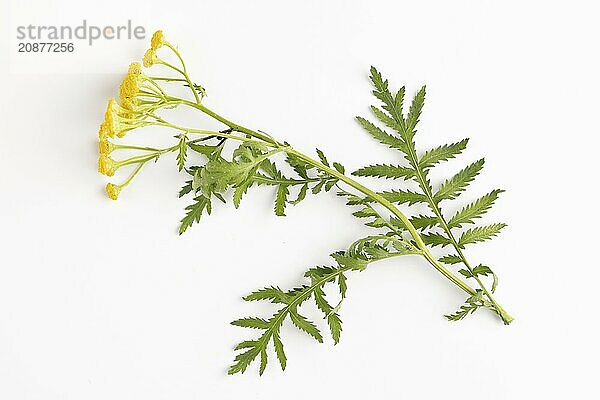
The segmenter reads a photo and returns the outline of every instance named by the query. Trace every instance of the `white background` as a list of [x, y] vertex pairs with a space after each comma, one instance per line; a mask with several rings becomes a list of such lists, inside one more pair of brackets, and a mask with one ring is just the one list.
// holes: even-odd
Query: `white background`
[[[0, 399], [250, 399], [361, 398], [454, 399], [477, 396], [489, 399], [548, 398], [594, 398], [598, 350], [598, 194], [599, 27], [597, 2], [573, 1], [369, 1], [70, 2], [2, 0], [2, 95], [0, 99]], [[469, 249], [469, 257], [492, 266], [500, 275], [499, 300], [517, 319], [509, 328], [484, 311], [460, 323], [449, 323], [441, 317], [462, 303], [465, 295], [419, 259], [400, 259], [372, 265], [366, 272], [350, 274], [348, 297], [341, 310], [344, 331], [340, 345], [318, 344], [288, 324], [283, 331], [289, 366], [283, 374], [273, 357], [264, 376], [258, 377], [255, 364], [245, 375], [226, 376], [234, 345], [255, 333], [228, 324], [237, 317], [269, 314], [271, 306], [241, 301], [247, 292], [272, 284], [287, 288], [300, 283], [307, 266], [329, 263], [327, 255], [367, 232], [333, 194], [314, 195], [279, 219], [272, 212], [273, 191], [252, 189], [239, 210], [218, 205], [211, 216], [179, 238], [175, 230], [186, 203], [175, 196], [182, 182], [171, 156], [148, 168], [113, 203], [102, 194], [106, 179], [96, 173], [96, 136], [107, 98], [114, 96], [128, 63], [141, 57], [148, 41], [104, 41], [72, 54], [24, 59], [16, 51], [16, 25], [78, 23], [84, 18], [94, 24], [120, 24], [129, 19], [151, 31], [162, 27], [170, 41], [180, 46], [194, 79], [208, 88], [208, 105], [244, 124], [271, 133], [309, 153], [317, 145], [350, 170], [371, 162], [394, 162], [399, 156], [368, 138], [352, 120], [370, 105], [368, 66], [377, 65], [397, 87], [405, 83], [410, 94], [426, 82], [429, 92], [418, 137], [419, 149], [468, 137], [472, 139], [464, 156], [438, 169], [447, 175], [483, 155], [487, 158], [483, 175], [459, 201], [459, 205], [497, 186], [507, 189], [486, 221], [507, 221], [509, 226], [498, 239]], [[168, 140], [170, 131], [129, 134], [129, 144]]]

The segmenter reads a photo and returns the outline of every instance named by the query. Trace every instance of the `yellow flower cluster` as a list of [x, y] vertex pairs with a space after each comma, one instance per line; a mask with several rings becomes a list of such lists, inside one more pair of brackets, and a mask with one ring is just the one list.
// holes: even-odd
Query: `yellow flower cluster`
[[[110, 99], [107, 106], [104, 121], [100, 124], [98, 148], [99, 152], [98, 167], [99, 173], [109, 176], [113, 176], [118, 168], [133, 163], [129, 160], [116, 161], [110, 157], [111, 153], [120, 146], [110, 142], [108, 138], [122, 137], [130, 130], [144, 125], [143, 116], [149, 107], [144, 105], [137, 99], [143, 96], [140, 92], [143, 82], [150, 79], [142, 73], [142, 66], [138, 61], [129, 65], [128, 71], [119, 88], [119, 103], [114, 99]], [[160, 61], [155, 53], [157, 49], [167, 44], [164, 38], [163, 32], [159, 30], [154, 33], [151, 40], [151, 47], [144, 55], [142, 63], [145, 67], [149, 67]], [[137, 169], [124, 184], [118, 185], [111, 183], [106, 184], [106, 194], [113, 200], [117, 200], [120, 192], [137, 172]]]
[[113, 184], [114, 183], [108, 183], [105, 189], [107, 194], [109, 198], [113, 200], [117, 200], [119, 195], [122, 188], [122, 186]]
[[134, 116], [133, 112], [120, 106], [114, 99], [110, 99], [107, 104], [107, 108], [105, 112], [105, 119], [100, 126], [99, 135], [100, 140], [105, 139], [108, 137], [112, 138], [116, 137], [123, 137], [127, 131], [133, 129], [135, 126], [132, 119]]
[[118, 162], [112, 159], [109, 155], [105, 154], [100, 154], [98, 161], [98, 172], [104, 175], [113, 176], [116, 170], [119, 166]]
[[102, 155], [107, 155], [111, 153], [116, 147], [116, 146], [105, 138], [101, 138], [98, 143], [99, 154]]
[[143, 63], [144, 67], [150, 67], [158, 62], [159, 60], [155, 51], [167, 43], [164, 37], [162, 30], [157, 30], [153, 35], [151, 41], [151, 47], [145, 53], [143, 57]]
[[149, 48], [145, 53], [142, 60], [143, 62], [144, 67], [150, 67], [155, 64], [158, 60], [158, 58], [156, 54], [156, 50], [152, 48]]
[[157, 30], [153, 35], [151, 39], [151, 49], [156, 50], [164, 45], [166, 42], [164, 38], [163, 31], [161, 30]]

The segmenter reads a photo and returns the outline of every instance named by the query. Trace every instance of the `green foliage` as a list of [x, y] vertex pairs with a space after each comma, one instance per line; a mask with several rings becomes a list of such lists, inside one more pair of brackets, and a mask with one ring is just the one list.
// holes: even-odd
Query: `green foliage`
[[179, 234], [183, 233], [194, 223], [199, 222], [202, 215], [205, 212], [210, 215], [211, 211], [211, 200], [202, 195], [201, 195], [194, 198], [194, 202], [186, 207], [185, 209], [188, 210], [185, 216], [181, 221], [179, 230]]
[[[355, 170], [354, 176], [410, 180], [417, 184], [419, 191], [396, 188], [378, 193], [386, 200], [395, 204], [411, 205], [421, 203], [427, 205], [432, 214], [420, 214], [410, 217], [410, 222], [425, 244], [432, 247], [453, 248], [455, 253], [442, 256], [439, 261], [450, 266], [462, 264], [466, 267], [458, 272], [466, 278], [475, 279], [481, 288], [469, 298], [458, 312], [447, 317], [451, 320], [458, 320], [473, 312], [479, 307], [484, 306], [498, 313], [507, 324], [511, 319], [505, 316], [505, 312], [497, 305], [491, 296], [497, 285], [497, 277], [488, 267], [480, 266], [471, 268], [463, 253], [465, 246], [488, 240], [497, 235], [506, 225], [501, 222], [485, 226], [477, 226], [461, 232], [458, 240], [455, 231], [460, 230], [464, 225], [471, 224], [488, 212], [502, 190], [494, 190], [461, 209], [448, 220], [439, 203], [456, 199], [480, 173], [484, 164], [483, 158], [467, 166], [434, 188], [429, 179], [428, 175], [431, 169], [440, 163], [456, 157], [464, 151], [468, 143], [468, 139], [436, 147], [425, 152], [419, 156], [414, 140], [418, 123], [424, 104], [426, 91], [424, 85], [414, 96], [407, 114], [402, 113], [405, 89], [401, 88], [395, 95], [390, 91], [388, 83], [375, 68], [371, 68], [371, 80], [373, 84], [375, 97], [382, 102], [380, 107], [371, 106], [371, 111], [383, 128], [363, 117], [356, 118], [365, 131], [381, 143], [400, 152], [405, 160], [405, 165], [374, 164]], [[491, 292], [486, 289], [479, 277], [493, 275], [493, 282]], [[373, 212], [367, 208], [353, 214], [360, 217], [374, 217]], [[375, 217], [378, 227], [383, 226], [379, 217]]]
[[[498, 285], [497, 275], [486, 265], [479, 264], [472, 268], [464, 253], [466, 246], [489, 240], [497, 235], [506, 225], [502, 223], [476, 226], [476, 221], [484, 216], [492, 207], [502, 190], [496, 188], [469, 204], [457, 206], [456, 201], [482, 171], [484, 158], [467, 165], [438, 184], [430, 179], [430, 172], [445, 161], [457, 158], [467, 147], [468, 138], [420, 152], [415, 140], [426, 97], [425, 85], [408, 101], [405, 87], [392, 92], [389, 82], [372, 66], [370, 77], [377, 104], [370, 107], [373, 118], [356, 117], [358, 124], [378, 142], [394, 150], [398, 160], [388, 163], [374, 161], [352, 173], [356, 177], [383, 179], [390, 186], [378, 191], [372, 190], [346, 175], [345, 167], [317, 148], [313, 156], [303, 155], [285, 142], [279, 142], [266, 133], [249, 129], [223, 118], [200, 103], [183, 102], [226, 125], [227, 129], [218, 132], [177, 127], [180, 134], [176, 145], [165, 150], [159, 150], [156, 156], [168, 151], [176, 152], [177, 166], [189, 176], [178, 195], [190, 199], [179, 229], [180, 235], [205, 215], [211, 213], [215, 198], [224, 203], [230, 200], [237, 209], [243, 199], [256, 188], [270, 189], [274, 200], [274, 213], [278, 216], [289, 214], [288, 206], [299, 204], [311, 194], [333, 191], [344, 199], [352, 214], [371, 229], [369, 235], [356, 240], [346, 250], [332, 253], [333, 265], [312, 267], [305, 272], [300, 285], [287, 291], [272, 285], [248, 294], [243, 300], [268, 302], [274, 309], [266, 317], [254, 316], [237, 319], [231, 325], [252, 330], [254, 339], [241, 341], [235, 348], [236, 354], [228, 374], [244, 373], [255, 360], [260, 374], [264, 373], [273, 354], [284, 371], [288, 364], [284, 346], [284, 321], [319, 343], [325, 342], [324, 332], [328, 331], [335, 345], [341, 340], [342, 328], [340, 309], [347, 294], [347, 273], [367, 270], [372, 262], [408, 255], [420, 256], [469, 295], [457, 311], [445, 317], [458, 322], [482, 307], [495, 312], [508, 324], [512, 319], [496, 302], [492, 296]], [[310, 320], [304, 306], [312, 302], [324, 320]], [[204, 96], [204, 88], [192, 84], [193, 94]], [[187, 167], [193, 158], [201, 158], [201, 162]], [[191, 134], [206, 135], [201, 139], [192, 140]], [[455, 210], [447, 215], [446, 207]], [[443, 254], [438, 259], [433, 252]], [[171, 126], [166, 121], [160, 125]], [[491, 283], [490, 290], [484, 285]]]
[[459, 239], [458, 244], [462, 249], [468, 244], [473, 244], [478, 242], [482, 242], [490, 239], [497, 235], [500, 231], [500, 230], [506, 226], [506, 224], [501, 223], [497, 223], [491, 225], [472, 228], [464, 232]]
[[177, 160], [178, 167], [179, 171], [180, 171], [184, 169], [187, 155], [187, 138], [185, 134], [181, 134], [180, 137], [178, 149]]
[[474, 219], [480, 218], [491, 208], [498, 196], [503, 190], [496, 189], [463, 208], [450, 219], [448, 223], [449, 227], [454, 228], [460, 228], [462, 225], [474, 223]]
[[[309, 191], [316, 195], [323, 190], [328, 192], [338, 182], [338, 178], [317, 170], [311, 165], [289, 153], [283, 162], [285, 166], [291, 168], [297, 176], [293, 177], [286, 176], [271, 159], [284, 149], [271, 149], [262, 142], [253, 140], [243, 142], [239, 147], [235, 149], [230, 161], [222, 156], [222, 145], [217, 146], [203, 145], [188, 142], [187, 147], [208, 158], [207, 162], [201, 166], [193, 167], [187, 171], [193, 176], [192, 180], [186, 182], [178, 194], [181, 197], [191, 193], [196, 194], [200, 192], [207, 200], [216, 197], [221, 201], [226, 202], [225, 196], [228, 191], [232, 191], [232, 201], [235, 207], [239, 207], [243, 198], [251, 187], [256, 185], [276, 186], [274, 211], [277, 216], [285, 216], [286, 205], [294, 205], [304, 200]], [[198, 222], [199, 218], [186, 217], [185, 224], [181, 226], [180, 233], [184, 232], [192, 223]], [[331, 166], [323, 152], [317, 149], [317, 153], [320, 160], [325, 166]], [[338, 162], [332, 162], [332, 167], [342, 175], [346, 169]], [[295, 197], [290, 197], [291, 193], [290, 189], [295, 190]]]
[[[335, 345], [339, 342], [342, 330], [342, 322], [338, 312], [347, 290], [345, 273], [352, 271], [363, 271], [369, 263], [405, 254], [412, 254], [415, 250], [413, 245], [401, 239], [382, 235], [360, 238], [350, 246], [348, 250], [332, 254], [337, 266], [321, 266], [308, 269], [303, 276], [310, 281], [292, 290], [284, 291], [277, 287], [271, 286], [256, 291], [244, 297], [245, 301], [267, 301], [281, 306], [277, 312], [267, 319], [260, 317], [248, 317], [235, 320], [231, 324], [237, 326], [262, 331], [258, 339], [242, 341], [234, 349], [240, 352], [235, 356], [234, 363], [228, 370], [228, 374], [243, 373], [254, 360], [260, 357], [259, 374], [264, 373], [268, 360], [269, 345], [273, 342], [273, 349], [283, 371], [288, 363], [281, 338], [281, 326], [288, 317], [294, 326], [321, 344], [325, 340], [317, 324], [301, 314], [300, 306], [311, 299], [322, 313]], [[335, 306], [328, 301], [324, 288], [330, 284], [337, 285], [341, 299]]]

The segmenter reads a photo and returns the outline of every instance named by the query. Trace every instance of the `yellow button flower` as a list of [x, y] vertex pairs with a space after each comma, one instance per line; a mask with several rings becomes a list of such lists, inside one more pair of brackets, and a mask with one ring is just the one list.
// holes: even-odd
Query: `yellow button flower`
[[115, 149], [115, 145], [109, 141], [105, 139], [100, 139], [98, 143], [99, 153], [100, 154], [108, 155], [109, 154]]
[[106, 186], [106, 192], [109, 198], [113, 200], [117, 200], [119, 195], [122, 188], [121, 186], [110, 183], [109, 182]]
[[110, 130], [107, 123], [106, 122], [102, 122], [99, 129], [99, 137], [101, 140], [106, 138], [107, 137], [114, 137], [114, 134]]
[[125, 77], [121, 83], [120, 88], [120, 98], [121, 102], [127, 98], [133, 99], [138, 95], [140, 86], [140, 80], [138, 75], [128, 73]]
[[114, 176], [115, 171], [118, 166], [116, 162], [106, 154], [101, 154], [98, 160], [98, 172], [104, 175], [110, 176]]
[[150, 45], [153, 50], [155, 50], [161, 47], [165, 44], [165, 38], [163, 34], [163, 31], [159, 30], [155, 32], [154, 31], [154, 35], [152, 35], [152, 40], [150, 41]]
[[155, 49], [151, 48], [144, 54], [142, 61], [145, 68], [146, 67], [150, 67], [155, 64], [158, 60]]
[[142, 71], [141, 66], [139, 62], [134, 62], [130, 64], [128, 70], [128, 74], [137, 75], [141, 75]]

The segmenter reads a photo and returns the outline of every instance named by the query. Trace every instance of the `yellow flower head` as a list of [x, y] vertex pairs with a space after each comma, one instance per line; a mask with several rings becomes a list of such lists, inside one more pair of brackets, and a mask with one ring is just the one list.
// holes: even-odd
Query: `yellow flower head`
[[123, 80], [120, 86], [120, 99], [122, 103], [124, 99], [130, 98], [131, 99], [138, 95], [140, 87], [140, 81], [139, 76], [134, 74], [128, 73]]
[[98, 160], [98, 172], [104, 175], [111, 176], [113, 176], [118, 166], [116, 162], [106, 154], [101, 154]]
[[153, 35], [151, 41], [151, 49], [155, 50], [161, 47], [165, 44], [165, 41], [164, 36], [162, 30], [157, 30]]
[[105, 114], [112, 114], [118, 112], [119, 108], [119, 106], [113, 97], [108, 101]]
[[105, 120], [106, 128], [108, 132], [108, 136], [112, 138], [116, 135], [121, 131], [121, 125], [118, 116], [115, 112], [106, 110], [108, 111], [105, 114]]
[[141, 66], [139, 62], [134, 62], [130, 64], [128, 70], [128, 74], [137, 75], [141, 75], [142, 71]]
[[109, 198], [113, 200], [117, 200], [119, 195], [122, 188], [121, 186], [110, 183], [109, 182], [106, 186], [106, 192]]
[[121, 107], [127, 110], [133, 111], [135, 110], [137, 105], [135, 99], [129, 98], [125, 98], [121, 100]]
[[104, 138], [105, 139], [100, 139], [98, 143], [99, 154], [103, 155], [101, 154], [107, 155], [111, 153], [115, 148], [115, 145], [109, 141]]
[[144, 67], [150, 67], [155, 64], [158, 60], [155, 49], [151, 48], [147, 50], [142, 59]]
[[106, 122], [102, 122], [100, 126], [99, 133], [99, 137], [101, 140], [106, 138], [107, 137], [114, 137], [114, 133], [110, 130], [108, 125]]

